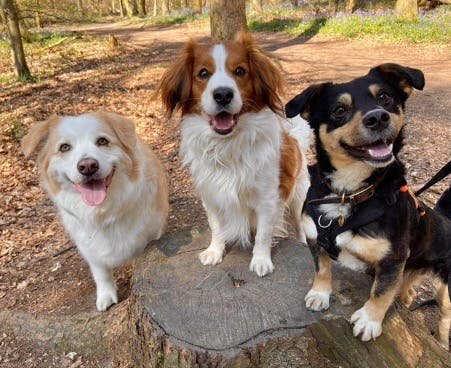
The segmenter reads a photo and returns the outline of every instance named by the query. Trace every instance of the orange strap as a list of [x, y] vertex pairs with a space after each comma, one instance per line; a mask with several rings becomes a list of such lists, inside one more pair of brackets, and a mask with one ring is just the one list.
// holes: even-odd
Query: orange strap
[[418, 211], [421, 218], [423, 216], [426, 214], [425, 210], [421, 207], [418, 201], [418, 200], [411, 189], [406, 185], [404, 185], [400, 187], [400, 191], [404, 193], [406, 193], [406, 192], [410, 195], [414, 202], [415, 207]]

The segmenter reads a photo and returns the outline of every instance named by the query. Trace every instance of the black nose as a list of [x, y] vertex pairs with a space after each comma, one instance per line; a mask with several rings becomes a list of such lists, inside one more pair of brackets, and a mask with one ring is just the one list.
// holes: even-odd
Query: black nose
[[213, 92], [213, 96], [215, 101], [222, 106], [225, 106], [230, 103], [233, 98], [234, 94], [232, 89], [225, 87], [218, 87], [220, 88], [216, 88]]
[[88, 176], [92, 175], [97, 172], [99, 168], [99, 164], [97, 160], [92, 158], [87, 158], [80, 160], [77, 165], [78, 171], [83, 175]]
[[390, 116], [388, 112], [384, 110], [378, 109], [367, 113], [363, 118], [363, 122], [364, 126], [372, 130], [379, 131], [386, 129], [389, 125], [390, 121]]

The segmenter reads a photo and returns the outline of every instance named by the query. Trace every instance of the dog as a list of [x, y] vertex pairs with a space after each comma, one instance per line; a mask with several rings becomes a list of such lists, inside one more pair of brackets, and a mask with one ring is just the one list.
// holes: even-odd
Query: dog
[[107, 112], [97, 112], [73, 116], [52, 116], [46, 121], [34, 124], [22, 142], [22, 148], [26, 158], [38, 151], [37, 163], [44, 188], [58, 208], [64, 226], [89, 266], [96, 285], [97, 296], [96, 306], [99, 311], [104, 311], [118, 300], [112, 269], [142, 252], [148, 242], [161, 236], [165, 225], [168, 211], [168, 192], [165, 173], [162, 165], [152, 151], [136, 135], [134, 121], [116, 114]]
[[308, 148], [312, 135], [307, 123], [298, 117], [289, 122], [282, 118], [283, 106], [279, 97], [283, 83], [282, 74], [277, 63], [257, 45], [248, 33], [242, 33], [233, 41], [225, 41], [211, 45], [200, 44], [193, 40], [186, 43], [183, 52], [165, 72], [158, 89], [168, 118], [177, 110], [181, 110], [181, 150], [184, 165], [188, 166], [196, 189], [202, 199], [212, 234], [211, 244], [199, 256], [202, 265], [215, 265], [222, 261], [226, 245], [238, 242], [248, 247], [256, 236], [250, 270], [262, 276], [272, 272], [274, 268], [271, 258], [271, 245], [275, 235], [283, 234], [285, 229], [284, 213], [293, 224], [298, 238], [303, 240], [303, 234], [300, 226], [302, 205], [309, 185], [308, 175], [304, 151]]
[[317, 164], [309, 168], [311, 175], [311, 184], [303, 210], [302, 221], [309, 246], [313, 256], [316, 270], [312, 288], [305, 297], [306, 307], [312, 311], [327, 310], [332, 289], [331, 258], [343, 265], [356, 270], [368, 270], [374, 272], [374, 280], [369, 298], [365, 304], [352, 315], [353, 333], [364, 341], [377, 338], [381, 334], [383, 318], [397, 294], [406, 305], [411, 303], [414, 295], [413, 286], [423, 275], [432, 274], [439, 279], [438, 300], [441, 315], [436, 336], [441, 344], [447, 348], [451, 316], [451, 307], [447, 285], [451, 264], [451, 215], [449, 194], [442, 197], [436, 210], [432, 210], [417, 200], [406, 185], [405, 168], [397, 156], [403, 144], [404, 115], [405, 103], [414, 89], [422, 90], [425, 84], [424, 75], [420, 70], [393, 64], [382, 64], [370, 70], [368, 74], [346, 83], [337, 84], [325, 83], [310, 86], [286, 104], [285, 109], [288, 117], [300, 115], [310, 123], [316, 139]]

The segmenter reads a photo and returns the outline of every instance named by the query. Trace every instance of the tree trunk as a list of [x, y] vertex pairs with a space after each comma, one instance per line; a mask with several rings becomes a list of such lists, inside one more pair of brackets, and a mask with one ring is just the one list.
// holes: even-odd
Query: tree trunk
[[111, 0], [111, 10], [112, 14], [115, 14], [116, 10], [115, 5], [115, 0]]
[[411, 20], [416, 19], [418, 16], [418, 7], [417, 0], [397, 0], [395, 6], [395, 12], [399, 18]]
[[124, 1], [127, 1], [125, 0], [119, 0], [120, 15], [122, 19], [123, 18], [126, 16], [126, 10], [124, 6]]
[[146, 0], [137, 0], [137, 7], [138, 15], [141, 17], [145, 17], [146, 15]]
[[338, 10], [339, 0], [328, 0], [329, 8], [334, 12], [332, 13], [336, 13]]
[[[420, 320], [401, 306], [393, 306], [383, 325], [384, 332], [377, 340], [364, 343], [353, 336], [349, 318], [353, 311], [362, 306], [371, 288], [370, 276], [339, 268], [334, 269], [334, 290], [329, 311], [315, 313], [306, 310], [303, 299], [309, 288], [313, 274], [313, 264], [309, 251], [292, 240], [280, 240], [273, 249], [274, 272], [262, 279], [248, 270], [252, 252], [235, 246], [226, 255], [222, 263], [213, 267], [202, 266], [197, 257], [199, 251], [209, 245], [210, 235], [209, 231], [193, 229], [167, 235], [149, 245], [145, 253], [137, 259], [130, 297], [104, 313], [86, 312], [69, 316], [37, 316], [15, 311], [0, 311], [0, 335], [6, 334], [17, 339], [26, 337], [27, 346], [33, 344], [46, 351], [59, 353], [77, 352], [83, 359], [98, 367], [195, 368], [213, 367], [234, 368], [273, 368], [277, 367], [328, 368], [410, 368], [419, 367], [436, 368], [451, 367], [451, 355], [438, 345]], [[29, 358], [24, 353], [24, 361]]]
[[350, 13], [354, 12], [356, 5], [356, 0], [345, 0], [345, 12]]
[[157, 0], [153, 0], [153, 16], [156, 17], [158, 13], [158, 11]]
[[252, 6], [254, 10], [254, 11], [258, 12], [262, 11], [262, 2], [264, 1], [260, 0], [253, 0], [252, 2]]
[[35, 3], [36, 8], [35, 15], [35, 24], [36, 28], [41, 28], [42, 26], [42, 24], [40, 14], [40, 4], [39, 0], [36, 0]]
[[80, 18], [81, 17], [85, 16], [84, 15], [84, 8], [82, 0], [77, 0], [77, 7]]
[[211, 35], [214, 41], [232, 39], [238, 31], [247, 30], [245, 0], [211, 0], [210, 21]]
[[169, 14], [170, 8], [170, 4], [169, 0], [162, 0], [161, 7], [162, 11], [162, 15], [164, 16]]
[[13, 0], [0, 0], [1, 10], [6, 23], [7, 28], [12, 52], [12, 55], [15, 73], [18, 79], [25, 80], [31, 80], [32, 78], [26, 60], [21, 36], [19, 23], [16, 9]]
[[125, 4], [126, 12], [127, 16], [134, 16], [138, 14], [138, 12], [136, 0], [123, 0], [124, 6]]
[[194, 5], [195, 3], [194, 9], [194, 13], [197, 14], [201, 14], [203, 9], [203, 4], [202, 0], [194, 0]]

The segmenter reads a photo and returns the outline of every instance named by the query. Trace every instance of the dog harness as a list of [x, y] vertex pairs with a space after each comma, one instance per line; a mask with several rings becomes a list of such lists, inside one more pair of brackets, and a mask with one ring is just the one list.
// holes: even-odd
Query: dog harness
[[[313, 178], [320, 178], [316, 181], [312, 180], [312, 184], [308, 191], [306, 201], [306, 212], [314, 221], [317, 231], [317, 244], [323, 248], [333, 260], [337, 260], [340, 250], [336, 244], [336, 237], [343, 232], [350, 230], [355, 230], [371, 223], [383, 216], [387, 211], [397, 203], [399, 196], [408, 193], [418, 211], [420, 216], [424, 215], [425, 211], [419, 204], [413, 193], [408, 188], [405, 179], [396, 183], [392, 183], [389, 190], [384, 190], [383, 195], [377, 191], [377, 187], [382, 181], [385, 176], [387, 171], [385, 171], [377, 178], [375, 182], [362, 190], [350, 194], [342, 193], [336, 196], [325, 197], [333, 193], [326, 179], [319, 177], [320, 173], [318, 164], [308, 167]], [[351, 213], [347, 218], [341, 217], [330, 219], [325, 218], [317, 207], [322, 204], [351, 204]]]

